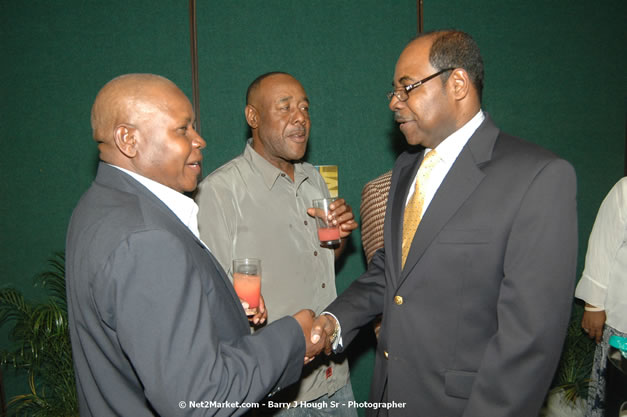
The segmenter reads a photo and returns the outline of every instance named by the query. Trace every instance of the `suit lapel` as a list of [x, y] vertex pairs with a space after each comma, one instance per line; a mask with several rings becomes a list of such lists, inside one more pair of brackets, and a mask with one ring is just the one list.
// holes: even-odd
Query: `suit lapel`
[[[405, 267], [401, 272], [398, 284], [400, 286], [416, 266], [426, 250], [451, 218], [471, 195], [486, 175], [480, 170], [480, 165], [489, 160], [498, 134], [498, 130], [487, 114], [486, 119], [469, 140], [462, 150], [434, 196], [418, 227], [407, 258]], [[398, 264], [400, 268], [400, 244], [397, 251], [399, 258]], [[399, 225], [402, 229], [402, 217]], [[401, 206], [404, 207], [404, 200]]]
[[107, 186], [118, 189], [125, 192], [141, 196], [147, 200], [151, 201], [155, 208], [164, 214], [170, 221], [175, 223], [179, 227], [191, 236], [198, 245], [206, 249], [204, 245], [164, 202], [142, 184], [129, 175], [118, 169], [101, 162], [98, 171], [96, 180]]
[[211, 252], [177, 216], [171, 211], [167, 205], [148, 189], [129, 175], [118, 169], [101, 162], [99, 166], [96, 181], [108, 187], [114, 188], [127, 193], [138, 195], [148, 200], [153, 203], [154, 207], [164, 214], [174, 227], [180, 228], [187, 235], [193, 239], [195, 243], [203, 249], [211, 260], [216, 271], [232, 294], [235, 302], [239, 305], [239, 300], [228, 277], [221, 267]]

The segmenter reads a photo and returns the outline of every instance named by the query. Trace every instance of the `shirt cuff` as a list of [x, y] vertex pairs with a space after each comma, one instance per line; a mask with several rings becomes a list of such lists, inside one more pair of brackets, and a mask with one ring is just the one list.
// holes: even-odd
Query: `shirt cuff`
[[343, 346], [341, 334], [341, 325], [339, 321], [335, 315], [329, 312], [325, 311], [320, 314], [321, 315], [328, 315], [334, 318], [337, 324], [337, 331], [338, 331], [336, 339], [333, 341], [332, 348], [334, 353], [338, 352], [338, 347], [343, 349]]

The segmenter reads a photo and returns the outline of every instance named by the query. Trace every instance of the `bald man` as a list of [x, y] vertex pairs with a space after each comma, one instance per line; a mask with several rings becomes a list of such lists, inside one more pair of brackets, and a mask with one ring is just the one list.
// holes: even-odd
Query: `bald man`
[[[268, 321], [273, 322], [297, 305], [311, 308], [318, 313], [336, 297], [334, 265], [335, 257], [341, 253], [345, 240], [357, 226], [350, 206], [340, 198], [333, 203], [335, 222], [340, 225], [342, 242], [339, 248], [321, 247], [317, 235], [315, 219], [307, 214], [313, 199], [329, 197], [329, 191], [322, 177], [312, 165], [302, 161], [306, 150], [310, 132], [309, 99], [301, 84], [289, 74], [274, 72], [261, 75], [253, 81], [248, 89], [245, 116], [252, 133], [242, 154], [216, 170], [201, 182], [196, 197], [199, 208], [198, 220], [201, 238], [206, 242], [224, 269], [232, 276], [232, 259], [249, 257], [262, 259], [262, 290], [268, 309]], [[342, 358], [335, 360], [320, 358], [304, 368], [302, 380], [280, 394], [281, 402], [294, 402], [301, 407], [279, 410], [281, 415], [329, 415], [356, 416], [354, 408], [328, 406], [333, 401], [346, 404], [354, 398], [349, 381], [348, 362]], [[317, 405], [303, 403], [316, 401]]]
[[119, 77], [106, 84], [98, 94], [92, 109], [93, 134], [100, 152], [100, 162], [96, 179], [81, 199], [73, 213], [67, 236], [66, 261], [67, 294], [71, 338], [81, 416], [153, 416], [226, 415], [240, 414], [270, 391], [277, 390], [299, 379], [305, 356], [312, 356], [316, 350], [303, 336], [310, 329], [313, 311], [303, 310], [291, 317], [284, 317], [251, 336], [244, 311], [225, 273], [198, 236], [195, 202], [182, 193], [195, 190], [201, 169], [202, 151], [206, 144], [193, 128], [194, 116], [190, 102], [172, 82], [156, 75], [132, 74]]

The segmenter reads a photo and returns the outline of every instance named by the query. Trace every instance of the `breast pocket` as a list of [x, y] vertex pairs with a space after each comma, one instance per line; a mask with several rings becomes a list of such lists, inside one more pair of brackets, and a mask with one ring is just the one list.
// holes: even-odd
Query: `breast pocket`
[[443, 229], [438, 236], [438, 242], [445, 244], [486, 244], [491, 242], [491, 233], [489, 229]]

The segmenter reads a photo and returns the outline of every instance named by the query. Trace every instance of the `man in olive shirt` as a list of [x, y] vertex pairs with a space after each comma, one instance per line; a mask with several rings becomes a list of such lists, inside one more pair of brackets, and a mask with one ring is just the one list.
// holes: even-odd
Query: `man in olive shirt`
[[[305, 153], [310, 129], [309, 101], [301, 84], [288, 73], [269, 73], [258, 77], [248, 88], [245, 115], [252, 133], [243, 153], [206, 177], [200, 184], [196, 198], [199, 208], [198, 220], [201, 237], [232, 278], [232, 259], [248, 257], [262, 259], [262, 291], [268, 311], [268, 323], [298, 308], [308, 307], [319, 313], [336, 297], [334, 261], [343, 248], [344, 242], [336, 249], [321, 246], [317, 236], [315, 219], [311, 215], [312, 199], [329, 197], [329, 191], [322, 177], [310, 163], [299, 162]], [[283, 409], [281, 415], [299, 415], [316, 412], [322, 415], [357, 416], [354, 408], [343, 407], [331, 408], [331, 402], [346, 403], [353, 399], [347, 361], [336, 362], [320, 356], [304, 368], [301, 381], [271, 399], [276, 402], [284, 402], [319, 401], [320, 408], [306, 407]], [[334, 223], [340, 225], [341, 237], [346, 238], [357, 226], [351, 208], [341, 198], [332, 204]]]

